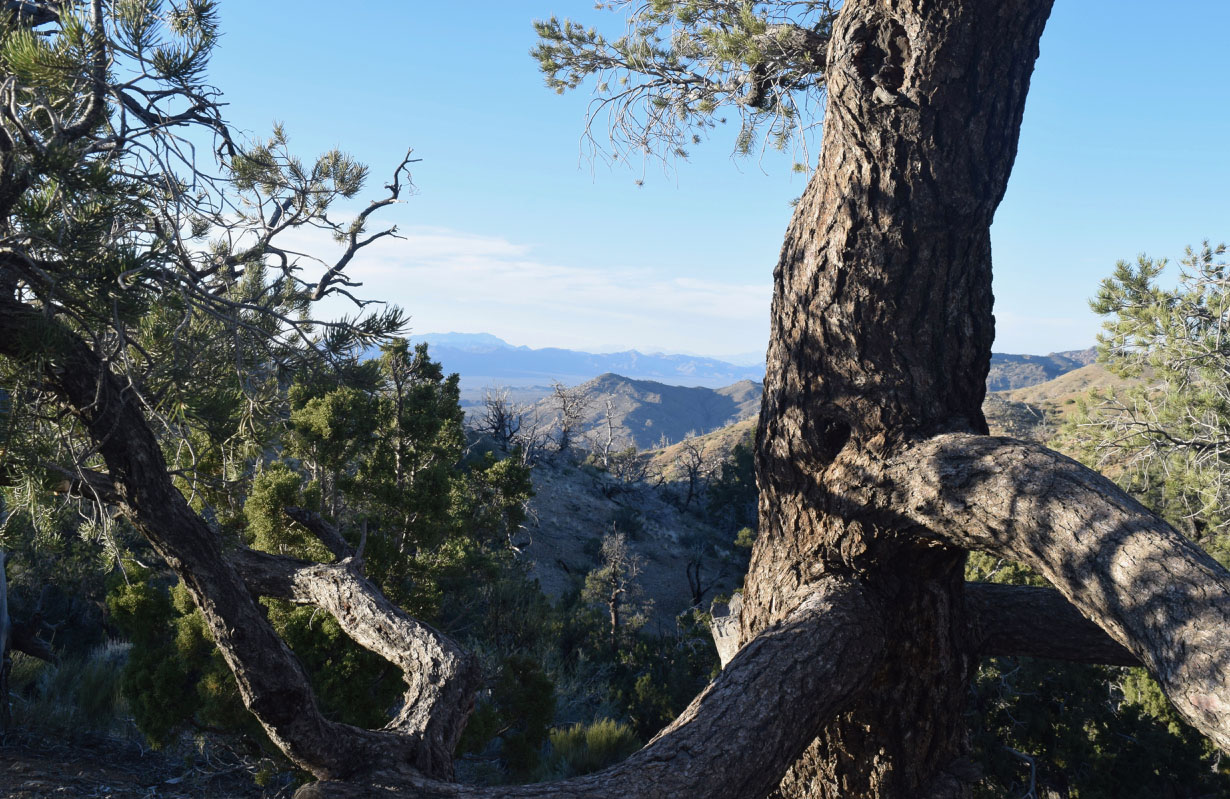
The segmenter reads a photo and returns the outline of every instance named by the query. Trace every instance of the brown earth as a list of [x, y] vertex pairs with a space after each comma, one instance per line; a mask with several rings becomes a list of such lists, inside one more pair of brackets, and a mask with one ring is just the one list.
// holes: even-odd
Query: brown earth
[[41, 799], [45, 797], [95, 797], [102, 799], [277, 799], [290, 796], [294, 789], [289, 774], [276, 774], [265, 789], [257, 786], [253, 778], [258, 765], [241, 760], [194, 753], [165, 754], [141, 748], [130, 742], [103, 738], [89, 743], [69, 743], [9, 734], [0, 740], [0, 796], [12, 799]]

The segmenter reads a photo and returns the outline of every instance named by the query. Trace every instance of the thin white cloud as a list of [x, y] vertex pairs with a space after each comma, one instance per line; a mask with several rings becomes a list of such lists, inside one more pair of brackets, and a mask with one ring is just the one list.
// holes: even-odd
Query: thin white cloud
[[[535, 258], [531, 248], [505, 239], [446, 229], [421, 227], [402, 230], [403, 239], [384, 239], [363, 250], [347, 270], [349, 277], [365, 284], [355, 295], [396, 303], [410, 314], [414, 332], [455, 330], [492, 333], [518, 344], [588, 348], [615, 345], [629, 348], [710, 353], [756, 351], [766, 342], [771, 288], [769, 284], [740, 284], [670, 275], [665, 268], [598, 269], [580, 264], [553, 264]], [[301, 251], [324, 255], [338, 249], [326, 235], [304, 232], [283, 243]]]

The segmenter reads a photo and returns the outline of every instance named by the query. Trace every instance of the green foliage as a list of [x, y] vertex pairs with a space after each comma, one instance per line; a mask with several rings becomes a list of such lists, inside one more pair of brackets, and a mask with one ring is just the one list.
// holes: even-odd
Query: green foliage
[[716, 478], [710, 482], [706, 490], [706, 507], [710, 518], [725, 530], [733, 532], [745, 528], [752, 528], [753, 534], [758, 522], [758, 491], [756, 481], [754, 459], [754, 441], [755, 431], [751, 430], [732, 449], [728, 458], [721, 463]]
[[393, 706], [404, 687], [398, 670], [378, 656], [361, 648], [345, 635], [333, 617], [308, 607], [299, 607], [278, 600], [265, 600], [269, 618], [275, 629], [301, 660], [311, 676], [313, 689], [323, 711], [331, 718], [350, 724], [367, 728], [378, 728], [388, 722], [388, 709]]
[[1160, 796], [1200, 797], [1226, 795], [1230, 790], [1230, 773], [1210, 743], [1180, 720], [1161, 694], [1160, 688], [1140, 668], [1131, 670], [1033, 660], [995, 658], [982, 664], [974, 686], [975, 718], [975, 746], [987, 774], [977, 794], [987, 797], [1017, 797], [1029, 787], [1031, 762], [1038, 788], [1077, 799], [1149, 799]]
[[561, 779], [595, 772], [621, 761], [641, 747], [641, 742], [629, 726], [605, 717], [588, 724], [578, 724], [550, 730], [550, 750], [539, 776], [545, 779]]
[[[819, 102], [823, 95], [825, 51], [839, 1], [829, 0], [735, 3], [712, 0], [660, 0], [648, 3], [615, 0], [597, 6], [627, 13], [625, 34], [612, 38], [572, 20], [553, 18], [533, 23], [539, 41], [531, 51], [549, 87], [562, 94], [592, 80], [596, 98], [587, 132], [593, 127], [593, 113], [606, 112], [612, 157], [655, 155], [686, 158], [690, 147], [708, 137], [713, 129], [724, 122], [726, 109], [742, 118], [734, 149], [743, 156], [755, 150], [758, 136], [778, 148], [799, 145], [807, 162], [805, 132], [819, 113]], [[589, 137], [597, 152], [604, 147]]]
[[1230, 282], [1222, 245], [1212, 247], [1206, 242], [1199, 250], [1187, 249], [1175, 287], [1165, 288], [1160, 281], [1167, 263], [1141, 256], [1135, 264], [1119, 261], [1112, 276], [1104, 280], [1091, 306], [1106, 319], [1099, 341], [1099, 361], [1116, 374], [1140, 379], [1128, 388], [1092, 392], [1062, 432], [1064, 446], [1086, 463], [1104, 471], [1224, 562], [1230, 562], [1230, 540], [1224, 535], [1230, 522], [1230, 483], [1224, 478], [1230, 467], [1230, 456], [1223, 446], [1230, 433]]
[[155, 748], [170, 744], [186, 725], [228, 727], [256, 735], [257, 725], [243, 707], [231, 671], [210, 639], [202, 616], [181, 584], [169, 589], [148, 578], [117, 584], [106, 597], [114, 624], [133, 642], [123, 674], [122, 686], [137, 725]]
[[614, 690], [620, 705], [635, 732], [644, 739], [648, 739], [676, 717], [718, 672], [719, 664], [708, 627], [708, 616], [695, 609], [678, 616], [676, 630], [671, 634], [659, 637], [641, 636], [623, 657], [615, 673]]
[[[1180, 720], [1155, 683], [1142, 669], [1126, 669], [1022, 658], [991, 658], [981, 662], [972, 687], [970, 716], [975, 753], [986, 774], [975, 792], [983, 798], [1017, 797], [1028, 791], [1031, 772], [1039, 787], [1075, 799], [1111, 799], [1115, 797], [1195, 796], [1218, 795], [1230, 788], [1230, 771], [1221, 768], [1211, 744]], [[966, 579], [1018, 585], [1046, 586], [1046, 581], [1022, 565], [977, 552], [969, 555]]]
[[291, 523], [283, 509], [289, 506], [309, 506], [317, 504], [304, 497], [302, 477], [283, 463], [274, 463], [254, 476], [243, 510], [247, 523], [248, 537], [253, 548], [277, 554], [292, 554], [298, 557], [325, 561], [331, 557], [323, 545], [302, 528]]
[[505, 659], [500, 677], [492, 690], [492, 700], [505, 730], [502, 734], [502, 757], [514, 776], [520, 778], [528, 778], [540, 764], [542, 748], [547, 739], [550, 725], [554, 718], [555, 708], [554, 685], [534, 659], [515, 655]]

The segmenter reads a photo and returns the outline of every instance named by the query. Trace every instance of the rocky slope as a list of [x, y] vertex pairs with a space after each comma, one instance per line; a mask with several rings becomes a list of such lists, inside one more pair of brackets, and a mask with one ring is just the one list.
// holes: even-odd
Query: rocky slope
[[[713, 431], [759, 413], [762, 384], [745, 379], [719, 389], [675, 386], [653, 381], [631, 379], [608, 372], [580, 385], [588, 400], [583, 429], [605, 441], [605, 423], [608, 399], [615, 431], [615, 450], [634, 445], [640, 450], [668, 445], [692, 436]], [[556, 405], [550, 396], [535, 404], [535, 410], [543, 420], [556, 417]]]

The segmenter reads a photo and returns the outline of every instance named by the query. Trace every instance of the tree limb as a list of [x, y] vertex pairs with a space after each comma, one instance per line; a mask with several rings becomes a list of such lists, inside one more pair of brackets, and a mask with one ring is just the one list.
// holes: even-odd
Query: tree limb
[[402, 670], [407, 687], [401, 712], [383, 730], [409, 736], [429, 751], [435, 773], [448, 773], [453, 752], [472, 708], [481, 676], [477, 660], [444, 635], [407, 615], [357, 571], [355, 558], [346, 558], [335, 564], [321, 564], [244, 549], [230, 556], [230, 560], [253, 593], [318, 607], [334, 616], [342, 630], [359, 645], [382, 656]]
[[925, 441], [897, 460], [893, 473], [898, 482], [893, 507], [935, 536], [965, 548], [983, 550], [1026, 563], [1053, 584], [1086, 617], [1094, 621], [1149, 669], [1179, 713], [1223, 750], [1230, 752], [1230, 572], [1104, 477], [1066, 457], [1037, 445], [1001, 438], [951, 433]]
[[878, 614], [857, 582], [831, 575], [819, 581], [815, 592], [784, 620], [749, 642], [680, 716], [645, 747], [625, 761], [596, 774], [558, 782], [521, 786], [484, 787], [417, 780], [393, 790], [335, 782], [320, 782], [307, 785], [296, 794], [297, 799], [319, 799], [405, 796], [492, 799], [587, 797], [643, 799], [668, 796], [714, 799], [741, 799], [764, 796], [776, 787], [782, 775], [829, 718], [850, 706], [870, 683], [886, 646]]
[[1110, 665], [1139, 666], [1141, 662], [1095, 624], [1087, 619], [1055, 589], [976, 582], [970, 582], [965, 585], [965, 601], [975, 642], [975, 649], [981, 656], [1025, 656]]
[[173, 485], [160, 445], [130, 390], [77, 333], [36, 308], [0, 293], [0, 354], [39, 368], [47, 385], [90, 433], [113, 481], [118, 506], [183, 582], [203, 616], [216, 645], [235, 675], [241, 698], [272, 740], [294, 763], [323, 779], [415, 771], [450, 777], [451, 762], [440, 764], [429, 746], [421, 746], [412, 736], [362, 729], [327, 719], [320, 712], [305, 669], [273, 629], [233, 566], [224, 558], [217, 536]]

